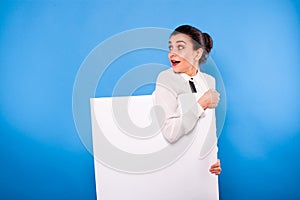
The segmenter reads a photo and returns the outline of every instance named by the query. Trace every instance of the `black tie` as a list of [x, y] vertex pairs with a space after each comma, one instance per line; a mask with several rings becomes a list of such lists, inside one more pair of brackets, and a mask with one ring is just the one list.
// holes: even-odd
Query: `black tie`
[[196, 93], [197, 91], [193, 81], [193, 79], [192, 77], [190, 81], [189, 79], [189, 82], [192, 93]]

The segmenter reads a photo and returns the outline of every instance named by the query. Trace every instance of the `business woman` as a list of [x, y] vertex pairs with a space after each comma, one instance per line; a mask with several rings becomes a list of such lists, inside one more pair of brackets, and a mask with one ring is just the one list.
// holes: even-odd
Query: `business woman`
[[[219, 94], [215, 89], [215, 81], [213, 77], [200, 71], [200, 65], [205, 62], [212, 48], [213, 44], [212, 38], [206, 33], [201, 32], [199, 29], [189, 25], [183, 25], [176, 28], [169, 38], [169, 50], [168, 57], [172, 68], [166, 70], [160, 73], [157, 79], [155, 92], [154, 93], [154, 103], [164, 109], [165, 116], [162, 129], [163, 137], [170, 143], [175, 143], [183, 137], [187, 135], [192, 131], [205, 115], [205, 110], [210, 109], [214, 109], [217, 107], [219, 100]], [[183, 114], [178, 100], [180, 95], [189, 93], [195, 93], [196, 103], [193, 105]], [[216, 163], [212, 165], [208, 171], [213, 174], [218, 175], [222, 172], [219, 158]]]

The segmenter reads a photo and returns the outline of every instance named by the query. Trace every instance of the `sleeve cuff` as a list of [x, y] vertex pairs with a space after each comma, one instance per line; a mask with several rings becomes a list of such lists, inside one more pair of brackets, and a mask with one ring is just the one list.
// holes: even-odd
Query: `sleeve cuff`
[[196, 95], [195, 98], [195, 99], [197, 103], [197, 108], [196, 115], [200, 118], [205, 117], [205, 112], [201, 105], [198, 103], [198, 99]]

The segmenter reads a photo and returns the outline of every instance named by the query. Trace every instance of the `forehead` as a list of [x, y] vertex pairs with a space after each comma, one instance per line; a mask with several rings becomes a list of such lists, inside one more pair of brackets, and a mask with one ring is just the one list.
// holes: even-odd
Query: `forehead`
[[170, 37], [169, 42], [170, 43], [174, 43], [182, 41], [186, 43], [191, 43], [191, 40], [189, 36], [185, 34], [179, 33], [180, 34], [173, 35]]

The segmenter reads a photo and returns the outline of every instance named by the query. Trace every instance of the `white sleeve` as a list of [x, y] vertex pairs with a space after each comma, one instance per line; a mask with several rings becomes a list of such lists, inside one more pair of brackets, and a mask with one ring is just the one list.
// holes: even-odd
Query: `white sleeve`
[[181, 99], [173, 92], [169, 89], [163, 86], [158, 84], [154, 93], [153, 92], [154, 100], [154, 105], [161, 107], [163, 110], [165, 115], [163, 118], [159, 117], [158, 118], [163, 120], [162, 124], [162, 128], [161, 130], [164, 137], [170, 144], [175, 142], [184, 135], [189, 133], [195, 126], [200, 117], [204, 112], [204, 110], [198, 104], [194, 95], [192, 94], [184, 95]]
[[[205, 115], [204, 108], [203, 110], [202, 106], [198, 103], [197, 104], [197, 115], [201, 117], [204, 117]], [[199, 98], [197, 97], [199, 96], [195, 95], [195, 100], [198, 102]]]

